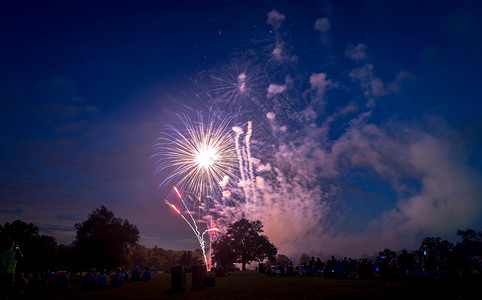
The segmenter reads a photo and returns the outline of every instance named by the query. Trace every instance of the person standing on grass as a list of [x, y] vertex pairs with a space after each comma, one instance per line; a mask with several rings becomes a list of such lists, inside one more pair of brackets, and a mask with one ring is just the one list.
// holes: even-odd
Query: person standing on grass
[[131, 274], [130, 281], [140, 281], [141, 279], [141, 272], [139, 268], [140, 267], [136, 265], [134, 269]]
[[124, 277], [124, 273], [123, 275], [122, 270], [119, 266], [117, 269], [115, 274], [111, 276], [111, 286], [114, 287], [118, 287], [123, 285]]
[[23, 257], [23, 255], [18, 245], [15, 246], [15, 241], [12, 239], [6, 239], [1, 241], [1, 249], [0, 258], [1, 262], [0, 267], [0, 283], [1, 295], [2, 299], [8, 299], [13, 290], [14, 284], [15, 273], [17, 262], [17, 260]]
[[96, 278], [95, 283], [95, 287], [99, 289], [104, 289], [108, 287], [108, 276], [105, 269], [104, 269], [100, 271], [100, 273]]
[[149, 266], [147, 266], [143, 274], [143, 280], [146, 280], [147, 281], [152, 279], [152, 272]]

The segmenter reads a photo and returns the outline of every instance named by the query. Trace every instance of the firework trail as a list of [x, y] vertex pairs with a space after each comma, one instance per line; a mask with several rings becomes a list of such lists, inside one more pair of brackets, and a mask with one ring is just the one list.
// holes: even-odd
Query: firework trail
[[189, 225], [192, 230], [197, 238], [201, 248], [206, 266], [209, 268], [208, 260], [206, 255], [204, 235], [211, 232], [222, 232], [218, 228], [212, 227], [207, 229], [200, 233], [197, 223], [189, 210], [186, 205], [178, 189], [174, 187], [175, 192], [184, 206], [191, 220], [191, 223], [176, 206], [167, 200], [164, 202], [169, 206], [183, 218], [185, 222]]
[[240, 148], [239, 139], [240, 137], [244, 132], [242, 128], [238, 126], [234, 127], [233, 126], [233, 130], [236, 134], [235, 139], [235, 147], [239, 164], [239, 168], [240, 172], [241, 180], [244, 181], [246, 180], [244, 171], [242, 153]]
[[252, 161], [250, 142], [252, 134], [252, 122], [248, 120], [248, 125], [247, 133], [245, 139], [246, 150], [248, 167], [249, 177], [249, 183], [251, 191], [252, 201], [255, 201], [256, 194], [255, 191], [255, 186], [254, 182], [255, 178], [253, 168], [253, 159]]

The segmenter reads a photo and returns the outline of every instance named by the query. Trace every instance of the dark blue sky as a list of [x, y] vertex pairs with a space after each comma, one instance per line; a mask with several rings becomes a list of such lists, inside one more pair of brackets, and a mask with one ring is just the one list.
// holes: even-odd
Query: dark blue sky
[[[180, 249], [196, 249], [197, 241], [185, 222], [163, 204], [167, 195], [157, 188], [166, 174], [155, 174], [154, 145], [176, 114], [194, 115], [198, 111], [215, 107], [235, 116], [233, 124], [246, 128], [248, 120], [253, 122], [252, 148], [255, 165], [256, 197], [237, 207], [238, 213], [262, 220], [267, 233], [283, 253], [339, 251], [356, 247], [370, 253], [381, 247], [418, 247], [422, 236], [434, 235], [453, 239], [457, 228], [481, 229], [482, 111], [480, 72], [482, 65], [482, 4], [478, 1], [249, 1], [14, 1], [0, 1], [0, 11], [0, 224], [18, 219], [38, 225], [43, 233], [55, 236], [60, 243], [69, 244], [75, 236], [74, 224], [87, 218], [88, 213], [103, 204], [120, 217], [138, 225], [144, 245]], [[273, 221], [281, 216], [294, 221], [290, 230]], [[229, 208], [217, 207], [219, 217], [227, 218]], [[308, 249], [295, 249], [300, 240], [308, 240]], [[240, 90], [240, 74], [245, 74], [245, 89]], [[382, 237], [378, 245], [369, 238], [374, 236]]]

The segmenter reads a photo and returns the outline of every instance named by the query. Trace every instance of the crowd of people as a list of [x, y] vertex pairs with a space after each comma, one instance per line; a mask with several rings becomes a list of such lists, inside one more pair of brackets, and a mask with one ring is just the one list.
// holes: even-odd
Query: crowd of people
[[[14, 240], [9, 239], [7, 240], [2, 240], [1, 250], [0, 279], [1, 286], [0, 293], [0, 299], [8, 299], [12, 296], [31, 296], [40, 295], [48, 293], [64, 294], [70, 289], [71, 276], [70, 272], [65, 270], [57, 271], [52, 271], [48, 270], [40, 272], [36, 272], [24, 273], [17, 270], [17, 261], [22, 259], [23, 255], [19, 246], [15, 244]], [[139, 266], [135, 266], [129, 275], [125, 267], [119, 267], [110, 275], [106, 269], [99, 270], [89, 269], [86, 273], [76, 277], [80, 282], [83, 289], [96, 289], [115, 288], [121, 286], [127, 281], [144, 281], [152, 279], [152, 269], [148, 266], [142, 271]]]
[[425, 251], [423, 255], [416, 255], [403, 250], [399, 255], [393, 254], [387, 255], [381, 252], [377, 255], [376, 259], [361, 258], [357, 259], [349, 258], [337, 259], [333, 256], [325, 262], [318, 258], [311, 257], [310, 261], [301, 263], [298, 267], [294, 267], [291, 261], [286, 264], [275, 264], [266, 270], [267, 276], [323, 276], [327, 278], [378, 279], [414, 279], [418, 278], [433, 279], [467, 279], [482, 274], [482, 260], [477, 256], [470, 257], [461, 252], [455, 251], [444, 257], [433, 253], [429, 251]]
[[98, 272], [94, 269], [89, 269], [87, 273], [81, 277], [81, 282], [82, 288], [87, 289], [104, 289], [110, 287], [115, 288], [123, 285], [127, 281], [147, 281], [152, 279], [152, 271], [150, 267], [146, 267], [142, 273], [139, 266], [135, 266], [129, 275], [125, 267], [118, 267], [114, 273], [109, 275], [105, 269], [103, 269]]
[[[59, 271], [55, 272], [47, 271], [43, 272], [36, 272], [25, 274], [21, 272], [16, 273], [10, 293], [16, 295], [38, 295], [48, 293], [64, 294], [70, 287], [71, 275], [68, 271]], [[142, 272], [137, 265], [129, 274], [124, 267], [120, 267], [110, 274], [104, 269], [97, 271], [91, 268], [84, 274], [80, 278], [81, 287], [84, 289], [99, 289], [114, 288], [122, 286], [125, 282], [144, 281], [152, 279], [152, 271], [150, 267], [146, 267]], [[80, 280], [77, 276], [75, 280]]]
[[[404, 250], [397, 254], [391, 251], [381, 252], [374, 259], [362, 258], [355, 259], [345, 257], [339, 260], [333, 256], [325, 261], [314, 257], [308, 258], [298, 266], [294, 266], [292, 262], [273, 264], [266, 269], [264, 264], [260, 264], [260, 271], [270, 276], [323, 276], [327, 278], [370, 279], [464, 279], [478, 277], [482, 274], [482, 260], [477, 256], [469, 256], [462, 251], [456, 250], [442, 255], [429, 251], [410, 253]], [[16, 272], [16, 263], [23, 255], [19, 247], [12, 240], [8, 240], [5, 244], [2, 240], [0, 279], [2, 283], [1, 299], [8, 299], [9, 295], [37, 295], [47, 293], [58, 293], [62, 294], [69, 290], [72, 279], [68, 271], [49, 271], [28, 273]], [[125, 267], [118, 267], [114, 272], [110, 273], [105, 269], [97, 270], [92, 268], [76, 277], [83, 289], [97, 289], [116, 288], [122, 286], [126, 282], [147, 281], [152, 279], [152, 270], [148, 265], [143, 271], [136, 265], [129, 273]], [[223, 267], [211, 270], [218, 276], [226, 276]]]
[[[55, 272], [47, 271], [42, 272], [36, 272], [25, 274], [21, 272], [17, 272], [13, 281], [12, 287], [10, 289], [10, 294], [17, 295], [39, 295], [49, 293], [64, 294], [70, 287], [71, 275], [69, 271], [59, 271]], [[114, 288], [122, 286], [125, 282], [144, 281], [152, 279], [152, 271], [150, 267], [146, 267], [143, 272], [137, 265], [130, 273], [126, 271], [125, 267], [119, 267], [111, 274], [105, 269], [98, 271], [92, 268], [80, 277], [80, 284], [83, 289], [99, 289]], [[79, 280], [78, 276], [75, 280]]]

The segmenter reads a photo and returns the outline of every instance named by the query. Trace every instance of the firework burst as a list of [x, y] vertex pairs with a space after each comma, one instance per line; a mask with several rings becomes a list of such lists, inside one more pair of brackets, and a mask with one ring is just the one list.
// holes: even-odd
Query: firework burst
[[158, 157], [156, 173], [164, 172], [168, 174], [160, 186], [169, 188], [173, 186], [177, 186], [194, 199], [200, 202], [222, 197], [224, 190], [234, 183], [234, 179], [237, 178], [237, 157], [234, 145], [234, 139], [230, 124], [233, 117], [221, 118], [218, 111], [214, 111], [205, 119], [202, 112], [198, 112], [198, 121], [192, 121], [187, 115], [178, 115], [183, 129], [179, 129], [172, 124], [168, 125], [168, 131], [159, 138], [155, 148], [156, 152], [154, 156]]

